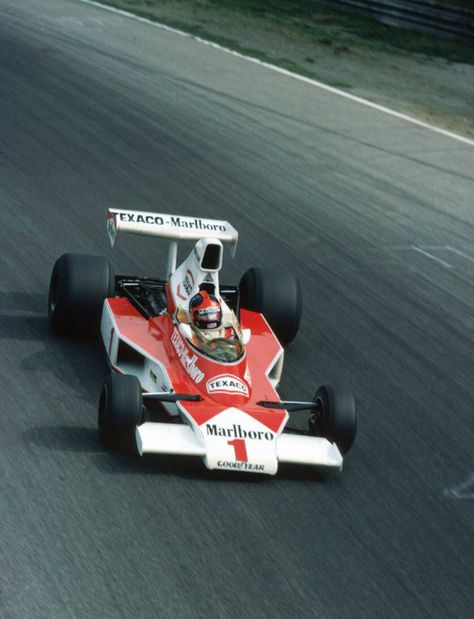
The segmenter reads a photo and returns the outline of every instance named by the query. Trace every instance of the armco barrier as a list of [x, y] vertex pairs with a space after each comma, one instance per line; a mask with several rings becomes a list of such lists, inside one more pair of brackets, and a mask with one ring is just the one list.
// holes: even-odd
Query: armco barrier
[[474, 38], [474, 12], [460, 8], [450, 7], [422, 0], [324, 0], [325, 4], [345, 6], [358, 10], [362, 10], [395, 22], [420, 29], [453, 35], [459, 37]]

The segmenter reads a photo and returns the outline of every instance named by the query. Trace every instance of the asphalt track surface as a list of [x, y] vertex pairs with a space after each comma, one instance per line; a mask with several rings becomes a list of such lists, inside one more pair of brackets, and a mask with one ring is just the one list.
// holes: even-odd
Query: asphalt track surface
[[[473, 616], [474, 458], [473, 401], [474, 149], [193, 41], [74, 1], [0, 0], [0, 339], [1, 430], [0, 435], [0, 615], [2, 619], [85, 617], [238, 617], [404, 618]], [[229, 219], [241, 232], [237, 261], [227, 260], [224, 280], [234, 284], [248, 266], [271, 263], [298, 272], [304, 287], [304, 312], [300, 334], [287, 352], [282, 396], [308, 398], [322, 382], [346, 382], [358, 397], [361, 431], [341, 475], [325, 476], [311, 470], [285, 469], [274, 479], [208, 473], [199, 462], [157, 458], [135, 460], [103, 452], [96, 437], [96, 405], [105, 367], [99, 344], [53, 337], [46, 322], [46, 291], [54, 258], [67, 251], [109, 255], [121, 273], [163, 274], [166, 242], [122, 236], [113, 252], [106, 243], [105, 212], [113, 206]]]

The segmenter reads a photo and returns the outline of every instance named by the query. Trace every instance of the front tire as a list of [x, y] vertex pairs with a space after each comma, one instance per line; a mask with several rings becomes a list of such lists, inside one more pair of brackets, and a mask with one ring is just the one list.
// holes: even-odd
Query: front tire
[[135, 433], [137, 425], [143, 422], [143, 403], [141, 387], [138, 379], [132, 375], [110, 374], [105, 379], [99, 402], [98, 419], [99, 436], [104, 446], [110, 449], [119, 450], [131, 454], [137, 453]]
[[113, 296], [115, 292], [115, 280], [113, 268], [108, 260], [102, 257], [77, 254], [63, 254], [56, 262], [53, 268], [50, 282], [48, 304], [48, 312], [50, 325], [60, 335], [72, 334], [78, 331], [92, 331], [98, 327], [100, 320], [103, 302], [105, 298]]
[[250, 268], [243, 276], [239, 284], [240, 296], [240, 307], [263, 314], [282, 345], [286, 345], [293, 341], [299, 328], [302, 310], [302, 294], [300, 282], [297, 278], [288, 272], [267, 268]]
[[355, 439], [357, 430], [357, 411], [354, 397], [351, 392], [343, 387], [326, 385], [319, 388], [316, 393], [313, 399], [315, 403], [315, 409], [309, 424], [310, 433], [314, 434], [319, 433], [330, 441], [335, 443], [342, 454], [348, 453]]

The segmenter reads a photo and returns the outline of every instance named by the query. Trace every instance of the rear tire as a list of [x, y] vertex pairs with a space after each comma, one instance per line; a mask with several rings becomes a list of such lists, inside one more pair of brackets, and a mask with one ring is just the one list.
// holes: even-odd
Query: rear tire
[[113, 268], [108, 260], [102, 257], [77, 254], [63, 254], [56, 262], [53, 268], [50, 283], [48, 303], [49, 322], [54, 330], [60, 334], [72, 334], [78, 331], [91, 331], [97, 329], [100, 320], [104, 298], [113, 296], [115, 292], [115, 280]]
[[138, 379], [132, 375], [109, 374], [105, 379], [99, 402], [98, 419], [99, 436], [104, 446], [110, 449], [119, 450], [131, 454], [137, 454], [135, 432], [137, 427], [143, 420], [143, 404], [141, 387]]
[[286, 345], [293, 341], [299, 328], [302, 310], [302, 295], [301, 286], [298, 279], [288, 272], [267, 268], [250, 268], [243, 276], [240, 282], [240, 308], [262, 313], [282, 345]]
[[314, 434], [319, 432], [320, 434], [336, 444], [340, 452], [344, 454], [348, 452], [354, 442], [357, 430], [357, 413], [355, 401], [351, 392], [343, 387], [326, 385], [319, 388], [316, 393], [313, 399], [316, 405], [314, 414], [310, 419], [310, 433]]

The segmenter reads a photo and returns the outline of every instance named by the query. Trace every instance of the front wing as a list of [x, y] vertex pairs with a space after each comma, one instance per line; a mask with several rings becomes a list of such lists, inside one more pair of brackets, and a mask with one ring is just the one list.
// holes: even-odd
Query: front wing
[[[246, 460], [230, 459], [221, 460], [214, 458], [205, 445], [201, 443], [191, 427], [184, 424], [177, 424], [146, 422], [136, 428], [137, 449], [141, 455], [150, 453], [201, 457], [209, 469], [239, 470], [251, 472], [262, 472], [272, 474], [276, 474], [276, 467], [262, 469], [259, 465]], [[336, 445], [321, 437], [283, 433], [276, 438], [276, 453], [277, 463], [287, 463], [335, 468], [342, 471], [343, 458]]]

